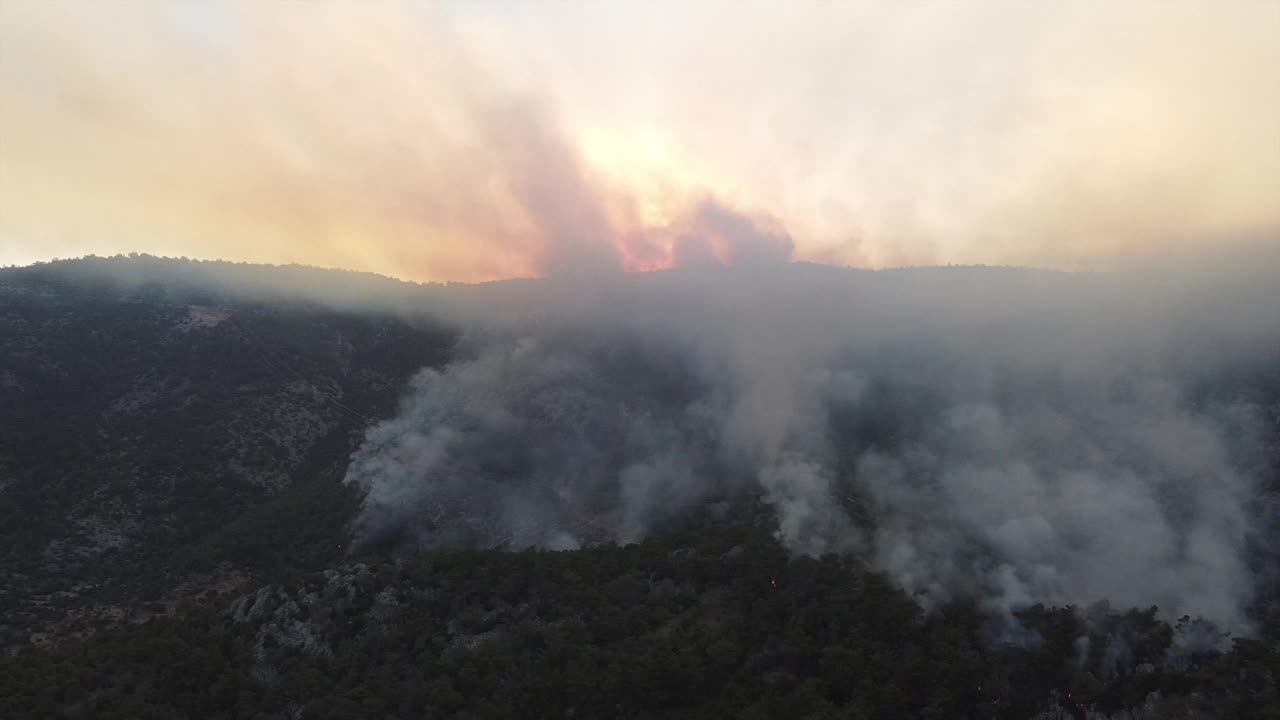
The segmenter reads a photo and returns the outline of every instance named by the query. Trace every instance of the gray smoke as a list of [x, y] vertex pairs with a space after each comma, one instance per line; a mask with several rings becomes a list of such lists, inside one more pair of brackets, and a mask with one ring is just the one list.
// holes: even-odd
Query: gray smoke
[[417, 376], [398, 417], [371, 428], [346, 478], [366, 493], [359, 529], [365, 542], [566, 548], [608, 540], [625, 542], [747, 502], [762, 502], [774, 512], [779, 538], [797, 553], [855, 552], [885, 570], [927, 607], [971, 595], [1002, 611], [1036, 602], [1160, 606], [1166, 616], [1203, 615], [1239, 633], [1257, 569], [1247, 559], [1265, 545], [1280, 392], [1280, 291], [1269, 269], [1118, 275], [965, 268], [864, 272], [761, 260], [736, 267], [700, 266], [565, 289], [553, 281], [467, 290], [451, 310], [470, 329], [453, 365]]

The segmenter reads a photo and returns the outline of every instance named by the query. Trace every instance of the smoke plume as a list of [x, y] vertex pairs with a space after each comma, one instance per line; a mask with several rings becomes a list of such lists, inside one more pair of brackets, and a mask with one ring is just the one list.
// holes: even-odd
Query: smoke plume
[[[729, 230], [716, 207], [763, 214], [786, 224], [797, 259], [867, 267], [957, 263], [996, 263], [1075, 269], [1139, 267], [1172, 251], [1194, 254], [1228, 244], [1244, 247], [1280, 228], [1280, 82], [1280, 5], [1274, 2], [1009, 4], [901, 6], [882, 2], [810, 3], [801, 8], [723, 0], [541, 4], [390, 0], [291, 3], [244, 0], [104, 3], [0, 1], [0, 264], [124, 252], [355, 269], [421, 281], [473, 281], [622, 269], [648, 270], [725, 256], [711, 229]], [[755, 250], [775, 258], [779, 245], [768, 241]]]
[[[453, 309], [469, 331], [454, 364], [418, 375], [397, 417], [371, 428], [347, 478], [366, 493], [359, 529], [365, 542], [566, 548], [602, 541], [632, 541], [669, 526], [732, 511], [746, 499], [771, 509], [780, 540], [799, 553], [854, 552], [885, 570], [927, 607], [972, 595], [1003, 611], [1035, 602], [1158, 606], [1173, 617], [1199, 614], [1242, 632], [1265, 528], [1276, 519], [1261, 499], [1274, 490], [1277, 425], [1280, 420], [1280, 321], [1271, 310], [1280, 289], [1266, 269], [1109, 275], [973, 268], [865, 272], [766, 261], [777, 248], [751, 229], [740, 266], [703, 265], [576, 286], [553, 282], [476, 288]], [[751, 227], [713, 213], [706, 222], [730, 242]]]

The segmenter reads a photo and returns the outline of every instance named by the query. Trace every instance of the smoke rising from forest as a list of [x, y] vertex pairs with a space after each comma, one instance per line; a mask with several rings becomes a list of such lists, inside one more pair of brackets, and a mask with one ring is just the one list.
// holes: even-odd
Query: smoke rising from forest
[[454, 309], [467, 332], [455, 363], [417, 375], [397, 417], [370, 428], [347, 479], [366, 493], [358, 531], [367, 543], [568, 548], [601, 541], [628, 542], [683, 522], [713, 520], [758, 500], [774, 515], [779, 539], [799, 553], [852, 552], [887, 572], [928, 608], [970, 595], [1001, 611], [1036, 602], [1158, 606], [1168, 615], [1200, 614], [1236, 631], [1248, 631], [1244, 613], [1258, 569], [1249, 565], [1268, 521], [1280, 408], [1259, 400], [1276, 377], [1280, 322], [1272, 310], [1280, 289], [1264, 268], [1142, 274], [1069, 274], [1013, 269], [961, 268], [867, 272], [763, 261], [726, 267], [712, 263], [600, 282], [550, 281], [476, 289]]

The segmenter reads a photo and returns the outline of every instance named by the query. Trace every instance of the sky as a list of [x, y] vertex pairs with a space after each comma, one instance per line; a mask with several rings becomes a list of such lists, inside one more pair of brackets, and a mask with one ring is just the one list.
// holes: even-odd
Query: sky
[[8, 0], [0, 4], [0, 266], [82, 255], [132, 252], [356, 269], [421, 281], [456, 281], [792, 259], [871, 268], [936, 264], [1008, 264], [1071, 269], [1110, 269], [1275, 243], [1280, 226], [1280, 2], [799, 2], [406, 2], [259, 2]]

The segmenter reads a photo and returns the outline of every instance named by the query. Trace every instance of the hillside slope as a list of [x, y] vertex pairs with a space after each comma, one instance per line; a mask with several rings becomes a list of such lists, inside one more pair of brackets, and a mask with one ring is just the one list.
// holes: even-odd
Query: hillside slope
[[[1242, 399], [1260, 420], [1253, 504], [1258, 520], [1248, 540], [1251, 637], [1230, 638], [1209, 622], [1152, 607], [1111, 607], [1098, 598], [1001, 606], [962, 591], [940, 603], [910, 590], [870, 552], [798, 552], [786, 542], [778, 509], [747, 466], [738, 485], [715, 485], [683, 505], [665, 490], [646, 497], [666, 514], [644, 519], [644, 533], [623, 538], [607, 503], [644, 482], [616, 483], [626, 452], [586, 453], [621, 438], [665, 452], [687, 446], [718, 460], [705, 413], [673, 425], [669, 408], [700, 410], [699, 364], [684, 363], [648, 341], [661, 336], [642, 322], [634, 337], [614, 332], [613, 320], [632, 316], [593, 305], [601, 324], [564, 324], [581, 302], [574, 288], [536, 280], [443, 289], [353, 273], [139, 258], [83, 259], [0, 272], [0, 720], [24, 718], [668, 717], [955, 718], [1280, 718], [1280, 614], [1276, 530], [1280, 466], [1280, 348], [1234, 341], [1230, 323], [1217, 335], [1172, 334], [1191, 409]], [[961, 313], [989, 346], [1014, 314], [1042, 323], [1052, 294], [1125, 296], [1109, 279], [1004, 269], [929, 269], [874, 273], [787, 265], [764, 296], [784, 300], [799, 286], [822, 302], [879, 313], [899, 299], [932, 296], [921, 309], [971, 304]], [[920, 350], [896, 355], [879, 340], [848, 361], [891, 371], [822, 427], [844, 456], [873, 445], [889, 453], [948, 406], [922, 390], [948, 356], [907, 321], [884, 337]], [[625, 276], [603, 296], [629, 312], [655, 296], [692, 315], [712, 283], [732, 290], [757, 278], [718, 271]], [[398, 419], [387, 463], [363, 465], [401, 521], [382, 535], [360, 532], [358, 508], [378, 510], [347, 472], [380, 426]], [[577, 551], [524, 548], [520, 534], [435, 537], [445, 520], [484, 530], [485, 508], [507, 509], [540, 532], [569, 523], [582, 541]], [[868, 502], [856, 463], [836, 462], [840, 478], [814, 506], [868, 534], [889, 523], [888, 505]], [[734, 311], [745, 337], [801, 314]], [[1007, 371], [994, 386], [1014, 396], [1053, 374]], [[449, 466], [425, 439], [443, 427], [458, 456]], [[534, 487], [555, 511], [536, 516], [520, 493]], [[687, 474], [664, 472], [692, 483], [718, 478], [710, 461]], [[949, 330], [952, 316], [899, 309]], [[1129, 398], [1128, 374], [1105, 397]], [[1061, 391], [1044, 402], [1089, 405]], [[1005, 308], [1006, 295], [1047, 304]], [[635, 435], [637, 418], [659, 433]], [[597, 494], [571, 492], [575, 479]], [[678, 312], [654, 314], [674, 326]], [[962, 514], [953, 502], [940, 517]]]
[[1195, 720], [1278, 717], [1280, 652], [1256, 640], [1238, 640], [1229, 653], [1199, 653], [1187, 644], [1206, 629], [1193, 622], [1164, 623], [1150, 610], [1026, 608], [1018, 619], [1035, 642], [992, 644], [982, 609], [963, 602], [927, 615], [887, 578], [847, 556], [796, 557], [759, 528], [720, 525], [632, 544], [565, 552], [438, 551], [397, 560], [346, 564], [253, 591], [223, 603], [188, 606], [182, 614], [42, 653], [0, 660], [0, 718], [23, 718], [446, 718], [809, 718], [820, 720], [887, 718], [1099, 719], [1106, 717]]
[[[362, 430], [372, 419], [390, 413], [406, 379], [417, 370], [446, 360], [453, 336], [436, 321], [378, 310], [336, 309], [305, 302], [264, 302], [243, 291], [227, 291], [200, 277], [183, 278], [193, 264], [152, 260], [157, 272], [128, 283], [73, 262], [0, 271], [0, 478], [0, 600], [6, 644], [63, 636], [108, 620], [138, 619], [161, 607], [142, 604], [243, 585], [261, 567], [304, 567], [335, 555], [355, 499], [338, 481]], [[316, 273], [318, 288], [332, 278]], [[123, 265], [137, 272], [142, 261]]]

